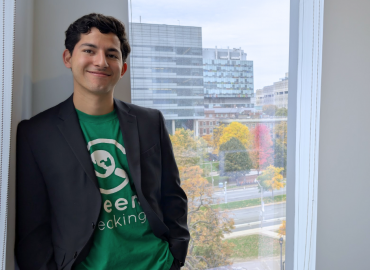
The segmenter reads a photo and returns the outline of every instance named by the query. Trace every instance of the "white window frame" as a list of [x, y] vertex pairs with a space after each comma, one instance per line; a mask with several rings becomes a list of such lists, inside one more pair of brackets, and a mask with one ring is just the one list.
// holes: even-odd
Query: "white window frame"
[[312, 270], [316, 268], [316, 243], [317, 221], [317, 198], [319, 134], [320, 112], [322, 52], [324, 0], [291, 0], [290, 11], [290, 36], [289, 79], [288, 142], [287, 171], [286, 238], [286, 270]]
[[1, 157], [0, 196], [1, 203], [0, 208], [0, 239], [1, 269], [8, 269], [6, 257], [7, 257], [8, 235], [8, 204], [10, 164], [10, 155], [11, 133], [13, 84], [14, 53], [15, 23], [15, 0], [3, 0], [0, 6], [0, 30], [1, 34], [0, 49], [1, 50], [0, 57], [1, 69], [0, 73], [1, 89], [0, 110], [1, 146], [0, 153]]

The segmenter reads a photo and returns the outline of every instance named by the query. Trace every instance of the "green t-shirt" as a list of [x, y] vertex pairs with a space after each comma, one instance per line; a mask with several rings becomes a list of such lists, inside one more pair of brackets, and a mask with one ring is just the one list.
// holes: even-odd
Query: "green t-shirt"
[[172, 264], [173, 257], [170, 251], [168, 242], [156, 237], [150, 227], [136, 194], [135, 187], [129, 169], [122, 135], [117, 115], [115, 110], [108, 114], [97, 116], [89, 115], [77, 110], [80, 125], [87, 143], [87, 149], [90, 153], [99, 185], [102, 198], [102, 204], [99, 219], [95, 229], [93, 245], [86, 259], [73, 269], [80, 270], [84, 269], [93, 270], [138, 269], [153, 270], [169, 270]]

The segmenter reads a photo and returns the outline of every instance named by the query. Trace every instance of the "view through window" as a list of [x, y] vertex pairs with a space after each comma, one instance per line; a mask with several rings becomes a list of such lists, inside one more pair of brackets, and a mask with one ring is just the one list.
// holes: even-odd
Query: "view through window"
[[132, 0], [130, 12], [131, 75], [132, 103], [142, 106], [159, 109], [164, 115], [180, 173], [182, 187], [188, 196], [189, 206], [188, 224], [191, 236], [185, 269], [284, 269], [285, 253], [287, 122], [288, 98], [289, 0], [260, 0], [205, 1]]

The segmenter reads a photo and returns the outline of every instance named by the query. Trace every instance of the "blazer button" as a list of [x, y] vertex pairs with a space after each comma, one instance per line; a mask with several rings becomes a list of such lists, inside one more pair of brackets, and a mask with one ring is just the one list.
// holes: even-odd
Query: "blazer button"
[[76, 251], [74, 255], [74, 259], [76, 259], [78, 254], [77, 251]]
[[95, 229], [95, 225], [92, 221], [92, 229]]

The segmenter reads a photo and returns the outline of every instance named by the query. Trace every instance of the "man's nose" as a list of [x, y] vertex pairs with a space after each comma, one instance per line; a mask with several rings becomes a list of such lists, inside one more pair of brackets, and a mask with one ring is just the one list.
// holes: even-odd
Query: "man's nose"
[[107, 59], [104, 51], [99, 51], [96, 55], [94, 63], [97, 67], [98, 66], [104, 68], [108, 67]]

